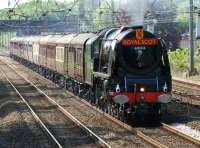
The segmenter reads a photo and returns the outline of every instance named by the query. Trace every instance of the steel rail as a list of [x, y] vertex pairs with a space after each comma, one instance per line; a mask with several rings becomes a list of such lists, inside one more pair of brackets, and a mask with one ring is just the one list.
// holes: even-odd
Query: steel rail
[[178, 135], [178, 136], [183, 138], [195, 144], [196, 145], [200, 146], [200, 140], [190, 136], [172, 127], [171, 126], [164, 123], [161, 123], [163, 129], [164, 129], [176, 135]]
[[[127, 124], [116, 119], [110, 115], [106, 113], [94, 106], [93, 106], [86, 101], [77, 96], [70, 92], [66, 90], [65, 90], [67, 93], [74, 97], [78, 99], [89, 107], [104, 115], [107, 119], [115, 123], [123, 128], [139, 137], [148, 143], [158, 148], [168, 148], [168, 146], [164, 145], [161, 143], [157, 141], [146, 135], [140, 131], [135, 129]], [[46, 96], [47, 96], [44, 92], [31, 82], [25, 78], [25, 77], [21, 75], [13, 68], [6, 63], [4, 64], [6, 64], [11, 68], [19, 75], [24, 78], [27, 82], [31, 84], [39, 91]], [[56, 103], [55, 105], [57, 105], [61, 110], [65, 112], [66, 110], [61, 106], [54, 101], [54, 100], [49, 97], [48, 97], [52, 103]], [[45, 79], [51, 83], [55, 84], [51, 81], [47, 79]], [[59, 87], [60, 86], [56, 84], [57, 87]], [[70, 116], [70, 113], [66, 113], [69, 114]]]
[[0, 69], [0, 71], [4, 76], [9, 83], [15, 91], [23, 101], [29, 109], [32, 115], [36, 121], [40, 126], [45, 133], [46, 133], [49, 138], [51, 138], [51, 140], [53, 140], [59, 148], [63, 148], [62, 147], [61, 145], [55, 137], [48, 129], [42, 121], [34, 111], [25, 99], [20, 93], [18, 90], [10, 80], [2, 69]]
[[[200, 84], [190, 82], [182, 81], [184, 80], [175, 79], [175, 77], [172, 81], [172, 85], [173, 83], [174, 85], [179, 87], [186, 88], [193, 91], [198, 92], [200, 91]], [[193, 93], [189, 94], [192, 95], [192, 94]]]
[[[77, 98], [91, 108], [99, 112], [109, 119], [110, 120], [116, 123], [122, 127], [135, 134], [139, 137], [142, 138], [142, 139], [156, 147], [162, 148], [166, 148], [168, 147], [164, 145], [157, 141], [156, 141], [150, 137], [144, 134], [140, 131], [139, 131], [128, 125], [118, 120], [106, 113], [97, 108], [98, 107], [93, 106], [84, 100], [79, 98], [80, 97], [76, 96], [72, 93], [68, 91], [67, 92], [67, 93]], [[160, 124], [162, 124], [162, 128], [180, 136], [185, 139], [188, 140], [197, 145], [199, 145], [199, 140], [192, 137], [190, 137], [187, 135], [171, 127], [170, 126], [163, 123]], [[54, 83], [52, 82], [51, 81], [47, 79], [49, 82]], [[56, 84], [57, 88], [58, 87], [60, 86]], [[46, 95], [44, 92], [43, 93]], [[53, 101], [55, 102], [54, 99]], [[199, 86], [200, 88], [200, 85]]]
[[196, 103], [196, 105], [200, 105], [200, 94], [191, 94], [184, 92], [183, 92], [180, 90], [172, 90], [172, 93], [175, 95], [181, 96], [182, 97], [189, 98], [189, 100], [187, 99], [189, 102], [195, 105]]
[[200, 84], [193, 82], [192, 83], [189, 79], [187, 82], [181, 79], [175, 78], [173, 78], [172, 81], [177, 82], [188, 85], [192, 86], [190, 85], [197, 87], [194, 89], [200, 90]]
[[13, 70], [17, 75], [21, 77], [28, 83], [35, 88], [38, 92], [46, 97], [52, 104], [56, 105], [61, 112], [67, 117], [72, 120], [75, 124], [81, 128], [90, 135], [90, 137], [94, 139], [98, 145], [102, 146], [100, 147], [111, 148], [111, 146], [107, 143], [100, 137], [97, 135], [82, 123], [71, 114], [55, 101], [46, 94], [39, 88], [34, 84], [26, 78], [20, 74], [12, 67], [6, 63], [1, 60], [1, 62], [2, 62]]
[[[110, 115], [104, 112], [96, 107], [91, 105], [91, 104], [77, 96], [70, 92], [66, 90], [65, 90], [67, 93], [74, 97], [78, 99], [89, 107], [104, 115], [107, 119], [115, 123], [123, 128], [139, 137], [148, 143], [158, 148], [168, 148], [168, 147], [159, 142], [144, 134], [140, 131], [135, 129], [127, 124], [116, 119]], [[41, 92], [43, 92], [44, 95], [47, 95], [44, 92], [35, 85]], [[51, 83], [55, 84], [51, 81], [47, 79], [45, 79]], [[54, 101], [55, 103], [55, 101], [51, 99], [53, 103]], [[56, 84], [57, 87], [58, 87], [60, 86]], [[31, 83], [34, 85], [33, 83], [29, 81]], [[60, 105], [59, 106], [62, 108]]]
[[84, 100], [79, 98], [80, 97], [76, 96], [72, 93], [68, 91], [67, 92], [67, 93], [77, 98], [82, 102], [88, 106], [89, 107], [95, 110], [106, 117], [109, 120], [117, 124], [123, 128], [139, 137], [148, 143], [158, 148], [168, 148], [168, 147], [157, 141], [146, 135], [140, 131], [135, 129], [131, 126], [119, 120], [118, 120], [112, 116], [104, 112], [98, 108], [96, 107], [91, 105], [91, 104]]
[[[200, 104], [200, 93], [196, 93], [196, 92], [200, 92], [200, 85], [198, 84], [194, 84], [196, 83], [182, 81], [178, 79], [173, 79], [172, 83], [173, 81], [174, 90], [173, 88], [172, 93], [175, 93], [173, 94], [185, 97], [189, 97], [191, 101], [192, 104]], [[188, 92], [183, 91], [184, 88], [188, 90]]]
[[[82, 102], [86, 104], [90, 107], [105, 115], [106, 117], [114, 122], [115, 122], [121, 126], [122, 127], [135, 134], [147, 142], [151, 144], [156, 147], [165, 148], [163, 147], [167, 148], [168, 147], [164, 145], [148, 136], [147, 136], [140, 131], [137, 130], [130, 126], [125, 123], [118, 120], [108, 114], [103, 112], [103, 111], [99, 109], [94, 106], [93, 106], [84, 100], [81, 99]], [[196, 145], [200, 145], [200, 141], [199, 140], [194, 138], [179, 131], [175, 129], [164, 123], [161, 123], [163, 129], [167, 130], [168, 131], [178, 135], [178, 136], [183, 138], [195, 144]], [[71, 94], [74, 94], [70, 92], [68, 92]], [[77, 98], [79, 97], [77, 96], [76, 96]]]

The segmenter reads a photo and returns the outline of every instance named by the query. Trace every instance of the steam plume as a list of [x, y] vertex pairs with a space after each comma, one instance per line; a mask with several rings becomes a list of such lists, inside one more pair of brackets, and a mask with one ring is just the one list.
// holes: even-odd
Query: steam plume
[[131, 20], [131, 25], [144, 25], [144, 16], [148, 9], [149, 9], [150, 5], [153, 1], [154, 0], [125, 0], [121, 1], [121, 3], [122, 9], [126, 11], [128, 16]]

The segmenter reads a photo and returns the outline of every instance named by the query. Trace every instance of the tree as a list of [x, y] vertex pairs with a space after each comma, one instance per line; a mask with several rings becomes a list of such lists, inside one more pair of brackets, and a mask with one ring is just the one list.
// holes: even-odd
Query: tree
[[104, 28], [109, 27], [113, 25], [112, 22], [113, 24], [112, 19], [112, 11], [110, 7], [107, 3], [101, 3], [100, 8], [99, 7], [96, 11], [96, 14], [94, 16], [94, 20], [95, 28], [98, 30], [100, 30]]
[[74, 2], [75, 1], [66, 1], [62, 3], [63, 2], [58, 2], [54, 0], [42, 1], [44, 0], [31, 0], [31, 1], [17, 5], [16, 8], [6, 9], [0, 10], [0, 15], [1, 13], [0, 19], [18, 19], [23, 20], [27, 19], [32, 20], [40, 20], [46, 18], [44, 19], [55, 20], [63, 20], [67, 14], [77, 14], [77, 9], [70, 9], [72, 6]]
[[176, 21], [177, 12], [176, 14], [177, 7], [175, 3], [169, 3], [169, 1], [164, 0], [160, 0], [154, 4], [151, 11], [154, 13], [154, 19], [156, 19], [158, 21], [155, 28], [155, 32], [157, 35], [165, 40], [167, 48], [173, 50], [177, 49], [179, 46], [180, 37], [181, 33], [179, 29], [179, 25]]

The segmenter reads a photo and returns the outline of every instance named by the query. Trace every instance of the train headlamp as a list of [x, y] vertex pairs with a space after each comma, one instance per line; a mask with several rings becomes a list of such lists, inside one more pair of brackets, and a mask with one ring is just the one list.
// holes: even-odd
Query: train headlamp
[[143, 87], [141, 87], [140, 90], [140, 92], [145, 92], [145, 88]]
[[168, 90], [168, 88], [166, 82], [165, 83], [163, 87], [163, 92], [167, 92]]
[[116, 88], [116, 93], [120, 93], [120, 85], [118, 83], [116, 87], [115, 90]]

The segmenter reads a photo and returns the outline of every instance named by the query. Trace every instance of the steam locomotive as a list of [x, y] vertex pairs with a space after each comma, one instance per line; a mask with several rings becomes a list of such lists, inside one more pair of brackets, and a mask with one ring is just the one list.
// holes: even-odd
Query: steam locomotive
[[126, 27], [106, 29], [97, 34], [92, 33], [72, 34], [39, 36], [17, 37], [13, 38], [10, 43], [10, 56], [16, 60], [36, 71], [42, 75], [63, 86], [77, 95], [85, 98], [93, 104], [112, 115], [122, 119], [128, 116], [143, 117], [151, 115], [159, 118], [161, 114], [161, 106], [168, 103], [171, 97], [171, 79], [170, 66], [168, 58], [167, 50], [163, 41], [159, 39], [153, 34], [145, 30], [140, 26], [138, 27]]

